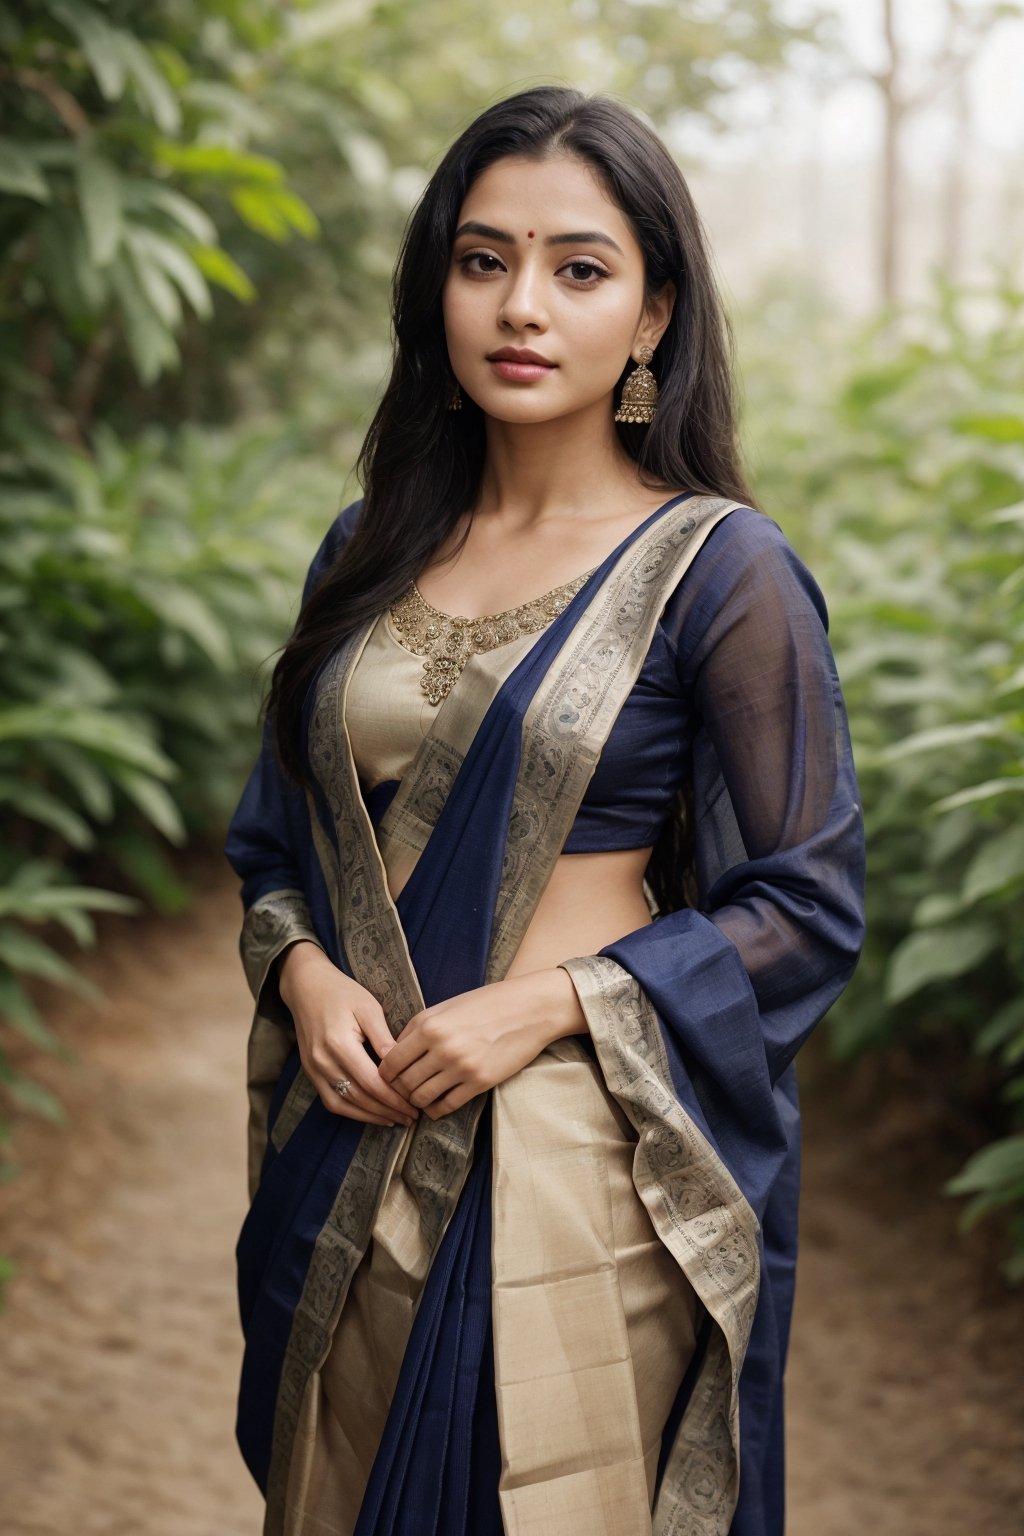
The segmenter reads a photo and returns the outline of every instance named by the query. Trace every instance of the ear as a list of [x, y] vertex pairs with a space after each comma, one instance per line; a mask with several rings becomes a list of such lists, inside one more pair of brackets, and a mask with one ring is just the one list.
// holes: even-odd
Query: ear
[[635, 338], [634, 347], [638, 348], [645, 344], [655, 349], [669, 323], [674, 307], [677, 295], [675, 283], [669, 279], [654, 297], [645, 304], [643, 316]]

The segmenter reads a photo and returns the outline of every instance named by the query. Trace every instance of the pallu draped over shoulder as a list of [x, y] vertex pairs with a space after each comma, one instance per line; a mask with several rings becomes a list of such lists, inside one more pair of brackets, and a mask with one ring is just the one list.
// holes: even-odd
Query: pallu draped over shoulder
[[[408, 769], [384, 796], [369, 793], [355, 767], [345, 697], [376, 620], [347, 635], [309, 689], [303, 721], [311, 787], [300, 792], [277, 768], [268, 720], [262, 750], [231, 824], [226, 851], [243, 884], [242, 962], [256, 1003], [248, 1050], [250, 1207], [236, 1247], [244, 1349], [236, 1433], [245, 1460], [266, 1498], [266, 1536], [783, 1536], [783, 1376], [794, 1290], [800, 1149], [795, 1053], [851, 977], [863, 941], [864, 821], [821, 591], [771, 518], [717, 497], [682, 494], [663, 504], [614, 550], [540, 633], [466, 672], [435, 714]], [[506, 975], [560, 854], [590, 847], [650, 846], [644, 815], [665, 821], [685, 784], [692, 805], [694, 864], [678, 871], [678, 902], [594, 955], [564, 957], [589, 1027], [454, 1113], [407, 1128], [370, 1127], [328, 1111], [301, 1067], [292, 1019], [276, 988], [275, 958], [295, 939], [310, 939], [379, 1000], [394, 1035], [421, 1009]], [[361, 511], [356, 501], [335, 520], [311, 565], [304, 598], [344, 548]], [[393, 870], [412, 871], [392, 900]]]

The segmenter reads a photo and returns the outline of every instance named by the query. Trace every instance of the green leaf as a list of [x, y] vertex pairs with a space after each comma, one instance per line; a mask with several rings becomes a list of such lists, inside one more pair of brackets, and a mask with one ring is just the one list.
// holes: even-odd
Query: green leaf
[[0, 710], [0, 742], [26, 740], [42, 737], [73, 742], [95, 753], [101, 753], [164, 779], [176, 777], [179, 770], [154, 742], [143, 734], [138, 725], [103, 712], [27, 704]]
[[282, 186], [271, 189], [271, 195], [285, 221], [300, 234], [309, 239], [315, 238], [320, 232], [320, 226], [315, 214], [306, 202], [288, 187]]
[[962, 909], [963, 904], [960, 896], [948, 893], [932, 893], [922, 899], [913, 913], [914, 927], [923, 928], [945, 923]]
[[34, 158], [14, 140], [6, 137], [0, 137], [0, 191], [13, 195], [28, 197], [43, 203], [49, 202], [51, 195], [49, 185]]
[[83, 909], [104, 910], [130, 914], [138, 909], [138, 903], [132, 898], [123, 894], [96, 887], [65, 885], [56, 885], [44, 890], [37, 890], [28, 895], [14, 887], [0, 888], [0, 917], [14, 917], [33, 921], [59, 917], [64, 910]]
[[6, 1090], [10, 1097], [22, 1108], [54, 1123], [63, 1124], [66, 1118], [63, 1107], [55, 1095], [47, 1089], [19, 1074], [5, 1084]]
[[181, 110], [177, 99], [169, 84], [146, 47], [131, 33], [121, 30], [111, 40], [109, 46], [121, 59], [135, 86], [135, 93], [141, 107], [152, 119], [162, 133], [175, 133], [181, 125]]
[[1000, 778], [987, 781], [950, 794], [931, 804], [928, 809], [933, 812], [945, 812], [1007, 794], [1024, 793], [1024, 775], [1014, 778]]
[[149, 263], [157, 265], [176, 283], [197, 314], [202, 318], [209, 318], [212, 312], [212, 303], [206, 282], [195, 263], [182, 248], [154, 231], [137, 226], [129, 230], [127, 238], [138, 265]]
[[172, 332], [180, 326], [182, 319], [182, 309], [178, 291], [168, 277], [162, 267], [157, 265], [142, 252], [134, 239], [128, 242], [128, 256], [135, 274], [140, 292], [167, 332]]
[[284, 174], [282, 166], [268, 157], [249, 154], [222, 145], [208, 144], [179, 144], [172, 141], [161, 141], [154, 147], [158, 162], [168, 168], [198, 177], [230, 181], [253, 182], [269, 185], [281, 182]]
[[1009, 828], [984, 844], [971, 861], [964, 876], [962, 888], [963, 900], [968, 903], [1002, 890], [1024, 879], [1024, 827]]
[[0, 960], [13, 971], [28, 974], [67, 988], [88, 999], [96, 1000], [99, 996], [98, 990], [83, 977], [46, 943], [6, 923], [0, 927]]
[[75, 744], [44, 738], [36, 740], [36, 749], [41, 759], [50, 765], [76, 795], [91, 818], [99, 822], [108, 822], [114, 813], [114, 799], [110, 778], [104, 767], [96, 762]]
[[91, 257], [98, 266], [103, 266], [110, 262], [120, 245], [123, 229], [122, 210], [118, 172], [110, 162], [94, 152], [82, 151], [76, 166], [79, 202]]
[[159, 912], [170, 915], [183, 911], [189, 906], [190, 888], [177, 877], [163, 853], [148, 833], [144, 835], [129, 828], [112, 836], [105, 846], [121, 872], [129, 881], [136, 883]]
[[977, 1054], [988, 1054], [1003, 1044], [1019, 1031], [1024, 1031], [1024, 993], [1004, 1005], [985, 1025], [979, 1032], [974, 1041], [974, 1049]]
[[1013, 504], [988, 513], [984, 521], [991, 524], [1024, 524], [1024, 499]]
[[226, 672], [233, 666], [234, 652], [230, 634], [209, 606], [190, 590], [180, 585], [165, 585], [146, 579], [140, 579], [137, 585], [138, 593], [166, 625], [187, 634], [218, 668]]
[[974, 923], [951, 929], [932, 929], [911, 934], [901, 941], [891, 955], [886, 973], [885, 998], [891, 1004], [900, 1003], [920, 989], [934, 982], [962, 975], [977, 966], [999, 943], [999, 932], [989, 924]]
[[142, 292], [135, 274], [134, 266], [118, 257], [113, 264], [117, 290], [125, 321], [126, 336], [135, 366], [144, 383], [152, 383], [165, 369], [175, 366], [179, 360], [179, 353], [172, 333], [157, 318]]
[[1024, 1184], [1024, 1135], [1015, 1135], [990, 1143], [972, 1156], [962, 1170], [943, 1186], [949, 1194], [996, 1191], [1007, 1185]]
[[102, 93], [107, 100], [118, 100], [123, 93], [125, 80], [123, 59], [116, 47], [118, 33], [99, 16], [91, 6], [84, 5], [78, 0], [45, 0], [46, 8], [77, 37]]
[[278, 243], [286, 242], [291, 232], [289, 222], [281, 210], [276, 198], [270, 195], [273, 189], [253, 186], [240, 186], [231, 192], [231, 202], [242, 219], [252, 230]]
[[95, 834], [86, 821], [74, 810], [55, 795], [28, 780], [21, 780], [0, 774], [0, 804], [5, 803], [11, 806], [22, 816], [34, 820], [55, 830], [73, 847], [83, 849], [95, 844]]
[[1008, 734], [1007, 722], [1001, 718], [989, 721], [973, 721], [932, 728], [913, 733], [879, 753], [878, 761], [884, 763], [892, 762], [917, 753], [935, 750], [974, 741], [997, 738]]
[[209, 281], [226, 290], [242, 302], [250, 303], [256, 298], [256, 289], [248, 276], [227, 252], [212, 244], [191, 247], [190, 253], [198, 268]]
[[9, 1026], [14, 1029], [33, 1044], [54, 1054], [66, 1055], [70, 1054], [42, 1018], [33, 1002], [12, 975], [0, 973], [0, 1014]]
[[116, 768], [113, 775], [124, 792], [142, 812], [149, 822], [172, 843], [182, 846], [187, 840], [187, 834], [178, 806], [162, 784], [147, 775], [125, 768]]
[[1024, 442], [1024, 416], [1010, 415], [965, 415], [954, 419], [953, 423], [954, 429], [970, 435], [1004, 443]]
[[996, 686], [994, 693], [999, 697], [1024, 689], [1024, 665], [1015, 669], [1011, 675]]
[[125, 200], [127, 205], [138, 208], [156, 208], [168, 216], [194, 240], [203, 244], [215, 244], [217, 237], [216, 227], [213, 221], [199, 204], [172, 188], [154, 182], [140, 181], [132, 183]]

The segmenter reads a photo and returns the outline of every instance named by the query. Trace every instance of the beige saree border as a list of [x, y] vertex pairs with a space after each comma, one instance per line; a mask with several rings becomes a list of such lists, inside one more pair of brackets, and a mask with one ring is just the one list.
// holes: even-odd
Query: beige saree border
[[[693, 497], [661, 517], [631, 545], [590, 601], [556, 658], [524, 720], [522, 758], [515, 791], [486, 979], [505, 974], [550, 877], [608, 733], [643, 662], [666, 599], [713, 526], [737, 504], [719, 498]], [[323, 1363], [355, 1269], [366, 1249], [376, 1214], [400, 1157], [403, 1180], [416, 1200], [427, 1263], [445, 1229], [469, 1170], [475, 1129], [486, 1099], [482, 1096], [436, 1123], [422, 1116], [410, 1132], [367, 1126], [316, 1243], [286, 1350], [276, 1410], [264, 1534], [282, 1536], [285, 1526], [289, 1472], [301, 1417], [310, 1412], [310, 1390]], [[313, 834], [340, 939], [355, 978], [378, 998], [394, 1034], [424, 1003], [355, 769], [344, 713], [348, 679], [376, 620], [371, 618], [340, 647], [318, 682], [309, 732], [310, 759], [334, 825], [328, 837], [312, 794], [306, 794]], [[300, 1069], [287, 1115], [300, 1118], [316, 1093]], [[467, 743], [448, 743], [463, 754]]]
[[514, 793], [487, 970], [488, 982], [503, 977], [514, 959], [569, 833], [611, 728], [640, 672], [668, 598], [711, 531], [737, 504], [722, 497], [694, 496], [663, 516], [625, 552], [570, 634], [525, 714], [522, 732], [522, 755]]
[[[422, 1116], [411, 1131], [366, 1126], [313, 1250], [285, 1352], [276, 1404], [264, 1536], [283, 1536], [288, 1516], [290, 1480], [296, 1444], [309, 1445], [316, 1408], [316, 1384], [356, 1269], [369, 1243], [375, 1217], [398, 1162], [417, 1203], [426, 1267], [453, 1210], [467, 1172], [482, 1101], [477, 1100], [437, 1122]], [[317, 856], [323, 871], [339, 938], [354, 978], [378, 998], [393, 1035], [425, 1005], [356, 773], [344, 712], [348, 682], [376, 621], [372, 619], [349, 637], [327, 665], [317, 687], [309, 730], [310, 764], [324, 795], [333, 826], [333, 838], [326, 834], [313, 793], [307, 791], [307, 805]], [[301, 1067], [281, 1108], [289, 1123], [301, 1117], [317, 1092]]]
[[[500, 688], [538, 639], [536, 632], [528, 632], [493, 650], [471, 654], [459, 677], [458, 687], [452, 690], [438, 708], [430, 726], [378, 826], [376, 836], [382, 859], [389, 874], [399, 861], [407, 865], [409, 851], [417, 855], [424, 849], [465, 757], [465, 753]], [[392, 643], [398, 645], [402, 642], [392, 637]]]
[[639, 1136], [634, 1163], [634, 1182], [656, 1229], [716, 1324], [665, 1468], [654, 1513], [654, 1536], [727, 1536], [739, 1493], [739, 1377], [749, 1340], [761, 1282], [757, 1216], [718, 1154], [677, 1100], [656, 1012], [635, 978], [608, 956], [585, 956], [562, 962], [578, 992], [608, 1087], [636, 1127]]
[[[267, 893], [252, 904], [244, 916], [239, 946], [244, 971], [255, 1005], [247, 1046], [246, 1078], [249, 1107], [247, 1134], [247, 1175], [250, 1202], [255, 1195], [266, 1145], [269, 1108], [274, 1089], [294, 1041], [291, 1016], [280, 999], [272, 966], [279, 955], [290, 943], [303, 938], [319, 945], [305, 895], [301, 890], [285, 888]], [[275, 1121], [275, 1138], [281, 1121]]]

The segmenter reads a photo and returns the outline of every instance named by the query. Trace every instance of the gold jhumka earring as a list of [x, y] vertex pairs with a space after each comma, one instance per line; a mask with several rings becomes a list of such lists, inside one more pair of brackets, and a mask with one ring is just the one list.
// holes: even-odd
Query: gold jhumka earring
[[619, 408], [615, 411], [614, 418], [616, 422], [648, 425], [654, 420], [658, 393], [657, 382], [647, 366], [654, 356], [653, 348], [645, 345], [640, 350], [640, 363], [627, 378], [623, 386]]
[[450, 411], [462, 410], [462, 400], [459, 383], [457, 379], [453, 379], [448, 398], [447, 408]]

